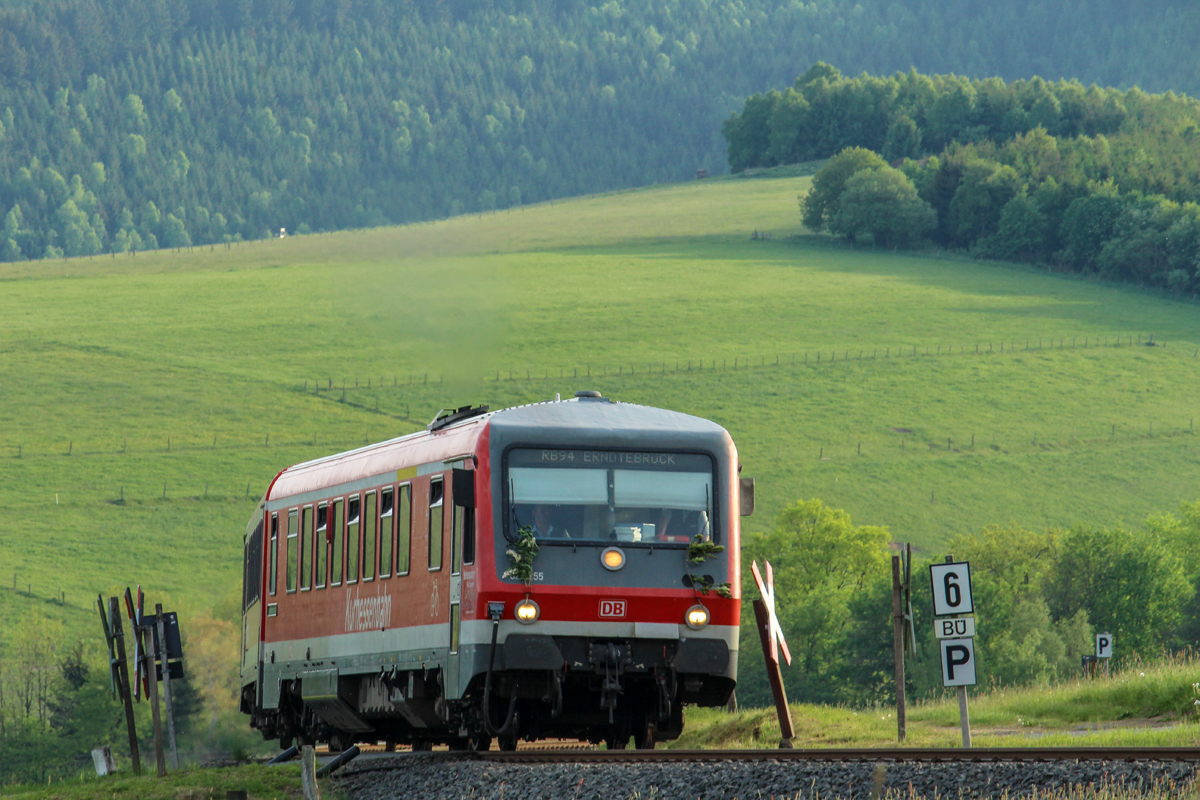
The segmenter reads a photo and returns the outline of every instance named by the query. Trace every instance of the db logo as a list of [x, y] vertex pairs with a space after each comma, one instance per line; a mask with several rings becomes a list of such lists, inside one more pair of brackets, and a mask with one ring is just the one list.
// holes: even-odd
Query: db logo
[[626, 614], [626, 600], [601, 600], [599, 608], [599, 616], [603, 618], [624, 618]]

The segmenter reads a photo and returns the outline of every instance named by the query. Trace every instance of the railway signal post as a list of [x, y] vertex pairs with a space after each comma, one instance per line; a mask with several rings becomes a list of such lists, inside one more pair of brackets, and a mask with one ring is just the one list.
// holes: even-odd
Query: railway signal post
[[122, 627], [119, 601], [116, 596], [109, 599], [109, 612], [106, 621], [103, 612], [103, 606], [101, 602], [101, 615], [106, 627], [106, 633], [115, 644], [114, 671], [114, 686], [123, 701], [133, 769], [135, 775], [141, 775], [140, 754], [132, 702], [132, 696], [129, 678], [126, 652]]
[[915, 635], [913, 629], [913, 617], [911, 601], [911, 545], [906, 545], [900, 556], [892, 556], [893, 591], [894, 651], [897, 709], [898, 741], [903, 742], [906, 737], [905, 654], [915, 654]]
[[764, 653], [768, 677], [776, 707], [781, 733], [780, 749], [791, 749], [794, 731], [779, 662], [779, 654], [781, 650], [785, 661], [790, 667], [791, 657], [776, 615], [772, 566], [765, 561], [766, 581], [762, 577], [756, 562], [752, 562], [752, 573], [761, 597], [752, 602]]
[[963, 747], [971, 747], [969, 715], [966, 686], [976, 684], [976, 666], [973, 642], [974, 632], [974, 618], [956, 616], [973, 612], [969, 562], [954, 562], [952, 555], [946, 555], [946, 563], [930, 565], [935, 617], [952, 617], [935, 621], [935, 631], [940, 641], [943, 686], [956, 686], [958, 691]]

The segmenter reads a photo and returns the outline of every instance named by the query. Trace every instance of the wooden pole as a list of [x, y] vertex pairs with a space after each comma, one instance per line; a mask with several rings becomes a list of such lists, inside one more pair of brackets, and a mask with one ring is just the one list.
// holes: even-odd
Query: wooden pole
[[958, 695], [963, 748], [972, 748], [968, 708], [967, 690], [965, 686], [958, 686]]
[[896, 703], [898, 734], [898, 742], [904, 742], [906, 738], [906, 708], [904, 646], [903, 636], [904, 632], [904, 611], [902, 597], [901, 556], [892, 556], [894, 642], [894, 664], [896, 688]]
[[147, 676], [148, 688], [151, 703], [153, 736], [157, 776], [163, 778], [166, 774], [166, 764], [156, 671], [156, 651], [153, 633], [149, 626], [144, 626], [138, 631], [139, 635], [144, 636], [144, 644], [142, 652], [144, 674]]
[[771, 635], [769, 613], [763, 600], [755, 599], [753, 605], [758, 629], [763, 647], [768, 677], [775, 703], [781, 731], [781, 741], [779, 747], [783, 749], [791, 749], [794, 731], [787, 700], [780, 667], [778, 660], [772, 659], [770, 643]]
[[134, 775], [141, 775], [140, 754], [132, 702], [132, 694], [130, 685], [120, 605], [117, 597], [111, 597], [109, 603], [109, 616], [117, 651], [119, 692], [123, 700]]
[[157, 626], [160, 642], [163, 649], [162, 657], [163, 669], [163, 689], [167, 723], [169, 744], [171, 751], [171, 767], [175, 770], [179, 769], [177, 746], [169, 670], [169, 652], [165, 632], [166, 628], [162, 606], [159, 602], [156, 606]]
[[315, 749], [310, 745], [303, 745], [302, 750], [302, 788], [304, 800], [319, 800], [319, 789], [316, 777], [316, 770]]

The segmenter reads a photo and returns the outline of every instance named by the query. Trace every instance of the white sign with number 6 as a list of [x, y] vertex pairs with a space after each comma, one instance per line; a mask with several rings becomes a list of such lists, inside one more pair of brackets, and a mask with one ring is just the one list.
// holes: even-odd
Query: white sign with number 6
[[973, 605], [968, 562], [952, 562], [930, 565], [931, 573], [934, 615], [939, 616], [973, 613]]

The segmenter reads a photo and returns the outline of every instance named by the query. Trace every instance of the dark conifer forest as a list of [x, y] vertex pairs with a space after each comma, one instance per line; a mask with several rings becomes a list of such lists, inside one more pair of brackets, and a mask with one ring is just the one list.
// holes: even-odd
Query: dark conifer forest
[[897, 0], [890, 2], [731, 0], [645, 2], [540, 0], [10, 0], [0, 5], [0, 261], [104, 253], [262, 237], [281, 227], [302, 232], [410, 221], [506, 207], [568, 195], [689, 178], [697, 168], [723, 172], [727, 157], [720, 125], [751, 94], [789, 83], [818, 59], [850, 75], [916, 70], [982, 77], [1072, 79], [1088, 84], [1184, 93], [1200, 91], [1200, 66], [1193, 49], [1200, 36], [1200, 13], [1190, 4], [1172, 3]]

